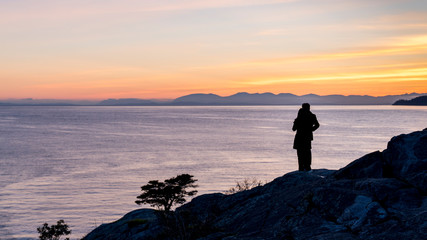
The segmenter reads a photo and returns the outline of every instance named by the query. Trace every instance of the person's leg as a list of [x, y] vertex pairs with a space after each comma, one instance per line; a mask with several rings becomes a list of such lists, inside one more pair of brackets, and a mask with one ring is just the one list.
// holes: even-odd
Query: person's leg
[[304, 150], [300, 149], [297, 149], [298, 163], [299, 171], [304, 171]]
[[312, 158], [311, 149], [307, 149], [306, 151], [305, 162], [304, 164], [305, 168], [306, 171], [310, 171], [311, 169]]
[[311, 169], [311, 149], [309, 148], [302, 148], [304, 149], [299, 149], [299, 161], [300, 171], [310, 171]]

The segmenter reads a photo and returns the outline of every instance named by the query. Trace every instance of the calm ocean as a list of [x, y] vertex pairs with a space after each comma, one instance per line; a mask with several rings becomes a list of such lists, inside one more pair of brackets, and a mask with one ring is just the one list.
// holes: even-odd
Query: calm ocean
[[[200, 194], [224, 191], [234, 186], [236, 181], [254, 177], [263, 181], [270, 181], [284, 174], [297, 169], [296, 153], [292, 148], [294, 132], [290, 128], [300, 106], [247, 106], [241, 107], [0, 107], [0, 239], [37, 239], [36, 228], [45, 222], [52, 224], [61, 218], [70, 225], [73, 232], [70, 239], [80, 238], [98, 225], [116, 220], [129, 211], [139, 208], [134, 202], [140, 193], [140, 187], [150, 180], [162, 180], [184, 173], [193, 174], [198, 180]], [[317, 116], [321, 126], [315, 133], [313, 145], [313, 168], [339, 169], [354, 160], [373, 151], [385, 149], [390, 138], [396, 135], [424, 129], [427, 125], [427, 107], [381, 106], [312, 106], [312, 110]]]

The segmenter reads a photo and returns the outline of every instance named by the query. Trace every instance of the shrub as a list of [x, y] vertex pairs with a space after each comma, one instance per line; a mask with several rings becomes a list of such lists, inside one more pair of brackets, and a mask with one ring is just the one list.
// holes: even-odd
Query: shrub
[[254, 178], [245, 178], [242, 182], [236, 181], [236, 186], [229, 189], [230, 190], [225, 191], [225, 194], [233, 194], [239, 192], [246, 191], [244, 190], [249, 190], [255, 187], [262, 186], [263, 184], [263, 182]]
[[[70, 230], [68, 225], [66, 224], [65, 224], [64, 220], [59, 220], [56, 225], [53, 225], [49, 226], [48, 223], [45, 223], [41, 226], [37, 228], [38, 233], [40, 234], [39, 239], [42, 240], [59, 240], [63, 235], [67, 235], [71, 234], [71, 230]], [[65, 240], [69, 240], [69, 238], [65, 238]]]

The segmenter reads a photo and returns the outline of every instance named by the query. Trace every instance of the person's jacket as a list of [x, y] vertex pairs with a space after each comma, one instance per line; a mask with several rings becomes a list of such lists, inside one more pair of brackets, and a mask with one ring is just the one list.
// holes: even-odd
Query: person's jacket
[[302, 109], [299, 110], [298, 116], [295, 120], [293, 124], [292, 130], [297, 132], [296, 133], [294, 141], [294, 147], [295, 149], [302, 148], [311, 148], [311, 142], [313, 139], [313, 131], [314, 131], [319, 128], [320, 125], [315, 114], [311, 113], [310, 111], [306, 111]]

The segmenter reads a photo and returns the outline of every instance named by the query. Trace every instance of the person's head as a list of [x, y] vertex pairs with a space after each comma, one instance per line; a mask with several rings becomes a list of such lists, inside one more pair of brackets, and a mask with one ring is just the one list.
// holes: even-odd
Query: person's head
[[308, 103], [303, 103], [302, 105], [302, 109], [304, 109], [306, 111], [310, 111], [310, 104]]

